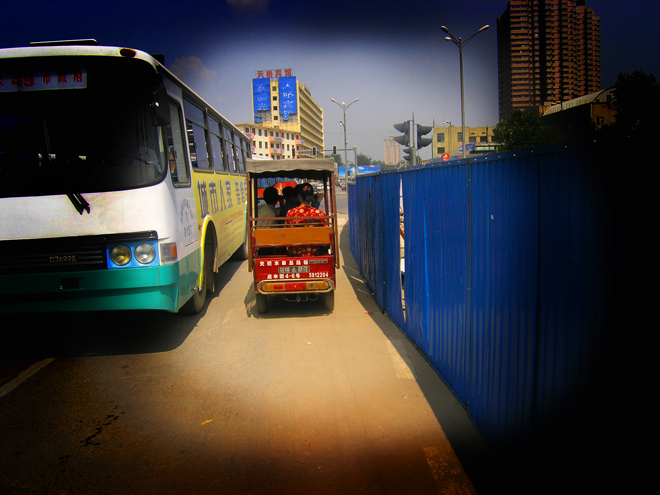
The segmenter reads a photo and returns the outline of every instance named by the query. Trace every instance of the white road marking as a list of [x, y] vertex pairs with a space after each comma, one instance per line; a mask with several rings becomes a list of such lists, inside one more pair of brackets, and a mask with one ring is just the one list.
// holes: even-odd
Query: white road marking
[[49, 358], [38, 362], [22, 372], [15, 378], [1, 387], [0, 388], [0, 398], [1, 398], [8, 394], [27, 380], [53, 361], [54, 361], [54, 358]]

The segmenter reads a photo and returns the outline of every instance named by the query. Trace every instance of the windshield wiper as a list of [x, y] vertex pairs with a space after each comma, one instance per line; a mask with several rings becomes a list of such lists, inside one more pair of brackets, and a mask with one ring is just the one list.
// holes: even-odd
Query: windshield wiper
[[90, 206], [88, 202], [84, 198], [81, 194], [77, 193], [72, 194], [67, 194], [67, 196], [81, 216], [86, 210], [89, 215], [90, 213]]

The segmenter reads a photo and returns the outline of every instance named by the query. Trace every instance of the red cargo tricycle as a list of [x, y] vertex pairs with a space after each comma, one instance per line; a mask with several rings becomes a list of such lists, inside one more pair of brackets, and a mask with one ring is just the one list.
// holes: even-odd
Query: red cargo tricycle
[[[332, 311], [334, 307], [334, 292], [336, 288], [336, 270], [340, 268], [335, 187], [335, 163], [333, 159], [319, 159], [247, 160], [246, 167], [248, 187], [248, 211], [249, 269], [253, 274], [257, 313], [265, 313], [271, 300], [278, 297], [297, 302], [322, 299], [325, 309]], [[315, 183], [323, 199], [320, 207], [321, 215], [312, 217], [280, 216], [259, 217], [260, 198], [257, 191], [262, 188], [265, 179], [272, 179], [274, 185], [283, 178], [294, 178], [298, 184]]]

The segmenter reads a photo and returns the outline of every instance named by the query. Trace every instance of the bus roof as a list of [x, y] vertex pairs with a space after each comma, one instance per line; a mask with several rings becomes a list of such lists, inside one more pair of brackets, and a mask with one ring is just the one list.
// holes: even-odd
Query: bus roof
[[283, 177], [281, 176], [294, 177], [321, 178], [329, 173], [335, 172], [335, 161], [331, 158], [322, 158], [318, 159], [294, 159], [268, 160], [246, 159], [246, 170], [248, 173], [257, 174], [263, 177]]
[[41, 57], [48, 56], [108, 56], [128, 58], [137, 58], [148, 62], [156, 68], [158, 62], [154, 57], [140, 50], [125, 47], [105, 46], [101, 46], [89, 44], [77, 44], [75, 40], [68, 43], [64, 41], [60, 42], [37, 42], [25, 47], [0, 48], [0, 58], [4, 59], [11, 58]]
[[[28, 47], [18, 47], [0, 48], [0, 59], [16, 59], [34, 57], [83, 56], [115, 57], [141, 60], [153, 66], [155, 70], [160, 71], [182, 88], [186, 88], [191, 95], [207, 108], [214, 108], [165, 66], [159, 55], [151, 55], [141, 50], [127, 47], [107, 46], [98, 45], [96, 40], [86, 39], [84, 40], [69, 40], [32, 42]], [[223, 125], [228, 125], [235, 132], [244, 134], [241, 130], [223, 116]]]

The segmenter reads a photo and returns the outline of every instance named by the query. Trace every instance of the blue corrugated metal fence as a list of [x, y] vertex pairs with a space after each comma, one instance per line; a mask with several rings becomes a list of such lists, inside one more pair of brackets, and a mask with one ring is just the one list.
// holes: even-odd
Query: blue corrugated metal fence
[[[418, 347], [455, 394], [486, 438], [495, 445], [507, 445], [529, 438], [568, 408], [588, 381], [606, 315], [610, 260], [608, 249], [607, 197], [599, 182], [597, 165], [586, 148], [563, 145], [430, 165], [360, 177], [349, 189], [349, 217], [351, 250], [365, 280], [379, 304]], [[405, 268], [403, 295], [400, 267], [400, 209], [403, 204]]]

